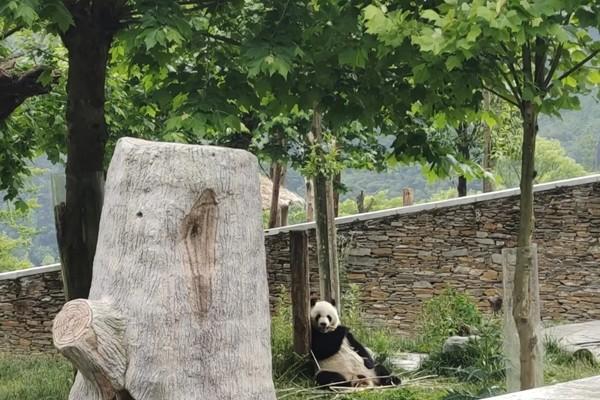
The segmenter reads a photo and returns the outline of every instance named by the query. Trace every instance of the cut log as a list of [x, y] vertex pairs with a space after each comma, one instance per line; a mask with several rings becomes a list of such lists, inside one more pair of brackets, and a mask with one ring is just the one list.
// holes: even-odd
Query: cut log
[[54, 345], [80, 370], [68, 399], [89, 400], [133, 399], [138, 400], [224, 399], [275, 400], [275, 394], [271, 374], [269, 310], [257, 162], [255, 157], [245, 151], [214, 147], [159, 143], [126, 138], [119, 140], [109, 169], [89, 299], [68, 302], [54, 320]]
[[124, 390], [124, 385], [127, 361], [126, 353], [123, 342], [124, 324], [120, 314], [107, 302], [79, 299], [68, 302], [54, 320], [53, 329], [54, 344], [62, 354], [66, 356], [89, 381], [95, 383], [102, 399], [113, 399], [117, 392]]

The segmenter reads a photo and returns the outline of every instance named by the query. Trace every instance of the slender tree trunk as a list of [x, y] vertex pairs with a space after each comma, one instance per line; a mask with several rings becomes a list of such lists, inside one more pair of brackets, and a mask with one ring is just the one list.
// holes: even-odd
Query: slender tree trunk
[[288, 224], [289, 210], [289, 206], [290, 205], [286, 204], [281, 206], [280, 211], [279, 226], [287, 226]]
[[[486, 124], [484, 124], [483, 129], [484, 138], [483, 159], [482, 166], [485, 171], [491, 173], [492, 169], [493, 169], [491, 153], [492, 153], [492, 135], [491, 128]], [[493, 185], [493, 181], [485, 176], [483, 179], [483, 193], [491, 192], [494, 190]], [[484, 110], [489, 110], [491, 101], [490, 100], [490, 94], [485, 90], [483, 96], [483, 104]]]
[[403, 206], [410, 206], [414, 204], [414, 190], [411, 188], [403, 188]]
[[362, 189], [359, 194], [356, 198], [357, 210], [359, 214], [366, 212], [365, 203], [364, 201], [365, 199], [364, 191]]
[[333, 184], [334, 188], [334, 216], [337, 217], [339, 216], [339, 202], [340, 198], [341, 178], [341, 173], [339, 173], [334, 176]]
[[[335, 300], [338, 311], [340, 308], [340, 293], [336, 230], [334, 216], [334, 200], [332, 180], [321, 173], [317, 173], [314, 180], [315, 208], [316, 233], [317, 245], [317, 257], [319, 266], [320, 278], [320, 293], [322, 298], [328, 301]], [[322, 140], [321, 127], [321, 115], [319, 111], [314, 110], [312, 131], [318, 144]]]
[[[470, 155], [468, 139], [468, 130], [469, 128], [467, 124], [460, 124], [458, 131], [458, 146], [457, 144], [459, 154], [462, 155], [465, 160], [470, 160]], [[458, 176], [457, 192], [459, 197], [463, 197], [467, 195], [467, 180], [465, 176]]]
[[600, 170], [600, 140], [597, 144], [596, 149], [596, 153], [594, 167], [596, 171]]
[[463, 197], [467, 195], [467, 181], [465, 177], [463, 176], [459, 176], [458, 178], [458, 182], [457, 187], [458, 197]]
[[305, 179], [306, 193], [305, 197], [306, 209], [306, 218], [307, 222], [314, 221], [314, 183], [312, 179], [306, 178]]
[[517, 241], [518, 245], [513, 294], [514, 303], [513, 314], [519, 336], [520, 348], [520, 359], [521, 389], [525, 390], [535, 386], [535, 347], [539, 339], [535, 332], [535, 327], [538, 322], [531, 319], [531, 309], [530, 276], [532, 260], [531, 248], [534, 226], [534, 207], [533, 182], [535, 175], [535, 149], [537, 130], [537, 122], [538, 112], [533, 102], [525, 102], [522, 107], [522, 113], [524, 124], [523, 128], [524, 132], [522, 151], [522, 161], [520, 187], [520, 221]]
[[285, 168], [284, 163], [280, 162], [274, 162], [271, 167], [272, 189], [271, 203], [269, 219], [268, 228], [275, 228], [278, 224], [279, 200], [284, 168]]
[[96, 14], [101, 7], [90, 7], [77, 3], [71, 10], [76, 24], [61, 36], [68, 51], [69, 65], [67, 88], [67, 107], [66, 116], [68, 125], [66, 179], [66, 202], [58, 206], [57, 221], [57, 232], [67, 299], [84, 298], [88, 296], [92, 275], [92, 265], [95, 253], [101, 211], [103, 201], [104, 179], [103, 165], [107, 132], [104, 114], [106, 69], [109, 50], [118, 25], [117, 20], [111, 21], [109, 16], [116, 16], [117, 12]]

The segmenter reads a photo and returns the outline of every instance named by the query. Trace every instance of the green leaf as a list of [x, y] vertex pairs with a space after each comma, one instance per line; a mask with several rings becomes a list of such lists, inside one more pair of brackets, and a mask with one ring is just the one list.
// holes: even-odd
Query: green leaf
[[347, 48], [339, 54], [338, 58], [340, 65], [348, 65], [348, 66], [364, 68], [366, 64], [367, 60], [367, 53], [365, 49], [361, 48]]
[[467, 35], [466, 39], [470, 42], [475, 42], [481, 33], [481, 28], [477, 25], [473, 25]]
[[188, 93], [179, 93], [173, 98], [172, 103], [172, 109], [175, 110], [179, 109], [187, 100], [188, 98]]
[[484, 112], [483, 112], [481, 117], [483, 122], [490, 128], [494, 128], [497, 124], [497, 121], [494, 115], [491, 113], [487, 111], [486, 111]]
[[448, 57], [445, 63], [447, 69], [450, 71], [462, 65], [462, 61], [459, 57], [455, 55], [450, 55], [452, 56]]
[[576, 88], [577, 86], [577, 80], [572, 76], [568, 76], [563, 79], [563, 83], [568, 86], [572, 88]]
[[19, 198], [14, 201], [14, 205], [17, 211], [21, 212], [25, 212], [27, 211], [29, 207], [27, 203], [27, 202], [20, 198]]
[[421, 17], [425, 19], [430, 20], [435, 22], [439, 20], [440, 18], [439, 14], [435, 11], [431, 9], [426, 9], [421, 13]]
[[598, 70], [591, 70], [587, 76], [587, 80], [592, 84], [596, 85], [600, 84], [600, 71]]
[[47, 69], [43, 71], [38, 78], [38, 80], [42, 85], [47, 86], [51, 83], [53, 79], [52, 75], [52, 71], [49, 69]]
[[433, 122], [433, 127], [436, 129], [442, 129], [446, 127], [447, 123], [447, 118], [445, 113], [439, 113], [435, 115]]
[[155, 29], [154, 30], [146, 31], [147, 32], [144, 38], [144, 42], [147, 50], [149, 50], [153, 48], [157, 43], [157, 36], [159, 31]]
[[481, 18], [490, 23], [494, 21], [497, 15], [496, 15], [495, 11], [491, 9], [484, 5], [480, 5], [478, 6], [474, 6], [476, 15]]
[[502, 9], [506, 4], [507, 0], [498, 0], [496, 4], [496, 14], [499, 15]]

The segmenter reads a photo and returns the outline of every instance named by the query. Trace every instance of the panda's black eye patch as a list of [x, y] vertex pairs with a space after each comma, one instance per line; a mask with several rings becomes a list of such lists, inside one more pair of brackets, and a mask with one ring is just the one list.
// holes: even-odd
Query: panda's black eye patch
[[332, 317], [328, 315], [327, 317], [330, 323], [332, 321]]
[[321, 315], [319, 314], [317, 314], [316, 318], [317, 320], [320, 319]]

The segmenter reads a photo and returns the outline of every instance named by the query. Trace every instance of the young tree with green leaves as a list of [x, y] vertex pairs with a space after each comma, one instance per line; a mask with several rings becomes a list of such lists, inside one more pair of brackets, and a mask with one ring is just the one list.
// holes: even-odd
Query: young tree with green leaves
[[[417, 14], [409, 14], [402, 10], [390, 11], [374, 7], [370, 10], [378, 16], [382, 37], [409, 37], [425, 56], [437, 61], [419, 71], [429, 77], [461, 75], [463, 79], [459, 85], [463, 90], [472, 91], [478, 88], [489, 91], [518, 109], [523, 121], [523, 139], [521, 152], [520, 209], [517, 261], [514, 283], [514, 303], [513, 314], [520, 340], [521, 388], [526, 389], [535, 386], [534, 347], [541, 338], [535, 336], [534, 325], [538, 323], [530, 318], [531, 296], [529, 282], [532, 259], [531, 249], [534, 227], [533, 202], [533, 183], [536, 175], [534, 158], [539, 114], [557, 114], [560, 109], [578, 107], [577, 94], [585, 92], [590, 86], [600, 83], [600, 72], [592, 67], [597, 64], [600, 45], [592, 36], [591, 31], [598, 26], [599, 4], [591, 1], [525, 0], [472, 1], [453, 0], [444, 2], [424, 3]], [[404, 22], [411, 17], [405, 30], [400, 28], [400, 22]]]
[[[308, 129], [296, 134], [304, 139], [302, 169], [305, 175], [315, 179], [315, 211], [318, 241], [318, 257], [322, 280], [321, 295], [329, 300], [335, 299], [339, 305], [339, 289], [337, 283], [337, 249], [335, 245], [335, 234], [332, 179], [343, 163], [340, 154], [352, 158], [345, 145], [354, 138], [375, 136], [374, 127], [381, 104], [381, 97], [391, 97], [391, 93], [376, 93], [373, 84], [381, 79], [377, 72], [377, 66], [368, 64], [376, 59], [369, 60], [369, 45], [362, 41], [363, 31], [359, 24], [360, 4], [327, 2], [306, 4], [274, 1], [262, 2], [263, 8], [259, 10], [257, 21], [251, 40], [244, 41], [241, 54], [261, 102], [261, 110], [271, 116], [290, 113], [295, 109], [310, 115], [312, 140], [307, 140]], [[369, 139], [365, 140], [357, 139], [361, 143], [374, 143]], [[363, 161], [373, 152], [366, 151]], [[351, 126], [355, 121], [361, 125]]]

